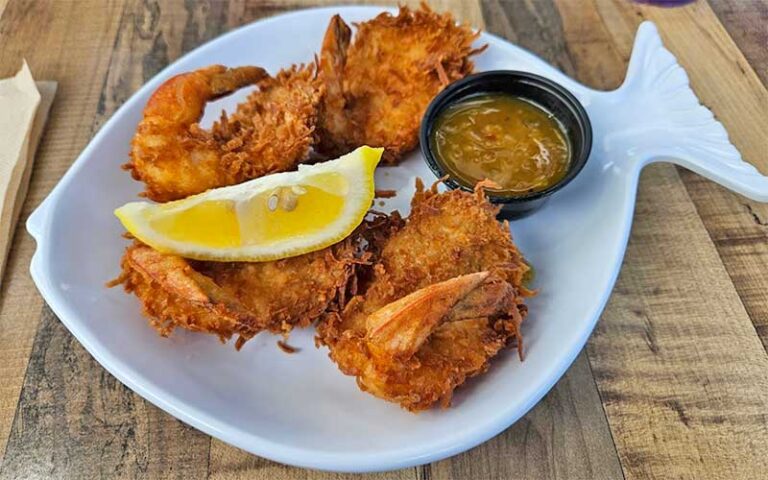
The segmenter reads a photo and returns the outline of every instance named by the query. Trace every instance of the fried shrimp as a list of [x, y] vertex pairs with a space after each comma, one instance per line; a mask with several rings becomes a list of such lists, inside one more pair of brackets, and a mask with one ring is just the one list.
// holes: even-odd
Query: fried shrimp
[[488, 368], [490, 359], [506, 346], [515, 342], [521, 347], [520, 326], [527, 311], [522, 299], [532, 294], [521, 284], [528, 267], [510, 237], [508, 225], [499, 223], [495, 218], [498, 208], [490, 204], [479, 189], [474, 195], [459, 190], [440, 194], [433, 188], [427, 191], [418, 183], [411, 214], [404, 224], [396, 220], [390, 230], [371, 243], [377, 259], [372, 267], [372, 278], [360, 285], [359, 294], [352, 298], [342, 312], [328, 314], [318, 328], [318, 342], [329, 347], [331, 357], [345, 374], [356, 376], [361, 389], [414, 411], [427, 409], [437, 402], [447, 407], [454, 390], [469, 377], [482, 373]]
[[[218, 64], [171, 78], [156, 90], [145, 107], [143, 118], [132, 141], [130, 162], [125, 166], [135, 179], [146, 183], [145, 197], [162, 202], [180, 199], [213, 188], [235, 184], [270, 173], [293, 169], [308, 156], [315, 137], [314, 133], [321, 88], [314, 65], [283, 70], [275, 78], [259, 67], [227, 68]], [[258, 88], [230, 117], [224, 113], [209, 131], [199, 126], [207, 103], [251, 84]]]
[[239, 262], [233, 263], [191, 261], [174, 255], [161, 253], [144, 244], [136, 243], [127, 248], [121, 263], [123, 273], [112, 285], [123, 284], [125, 290], [136, 295], [142, 303], [144, 314], [161, 335], [167, 336], [177, 327], [199, 332], [217, 334], [223, 342], [234, 335], [239, 335], [236, 345], [238, 349], [250, 338], [262, 331], [285, 334], [295, 327], [305, 327], [326, 312], [338, 310], [345, 304], [347, 288], [354, 279], [354, 268], [360, 262], [357, 245], [349, 238], [339, 243], [319, 251], [277, 261], [254, 263]]
[[326, 32], [320, 55], [320, 71], [326, 90], [320, 121], [321, 139], [319, 151], [331, 156], [337, 156], [362, 145], [385, 147], [384, 162], [393, 164], [418, 145], [418, 130], [422, 116], [432, 98], [450, 83], [471, 73], [474, 65], [468, 58], [483, 49], [474, 50], [471, 45], [478, 35], [467, 26], [458, 25], [450, 13], [437, 14], [424, 4], [416, 11], [402, 5], [398, 14], [383, 13], [371, 20], [357, 24], [357, 31], [353, 40], [350, 29], [338, 15], [333, 17]]
[[257, 67], [227, 68], [219, 64], [171, 77], [153, 93], [144, 110], [144, 116], [139, 124], [131, 146], [131, 161], [124, 167], [131, 171], [132, 176], [146, 184], [146, 196], [157, 201], [174, 200], [233, 182], [235, 177], [231, 171], [222, 167], [221, 148], [197, 123], [202, 118], [207, 102], [230, 94], [243, 87], [253, 84], [269, 76], [266, 71]]

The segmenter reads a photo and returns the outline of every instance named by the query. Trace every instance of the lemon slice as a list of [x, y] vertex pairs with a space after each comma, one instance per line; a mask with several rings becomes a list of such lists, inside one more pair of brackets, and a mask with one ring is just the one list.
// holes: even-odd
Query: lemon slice
[[214, 189], [185, 199], [167, 203], [131, 202], [115, 210], [115, 214], [133, 236], [159, 251], [199, 260], [230, 261], [265, 261], [295, 256], [324, 248], [345, 238], [361, 223], [374, 198], [374, 171], [384, 150], [380, 148], [362, 147], [338, 159], [313, 165], [300, 165], [297, 171], [274, 174], [233, 186]]

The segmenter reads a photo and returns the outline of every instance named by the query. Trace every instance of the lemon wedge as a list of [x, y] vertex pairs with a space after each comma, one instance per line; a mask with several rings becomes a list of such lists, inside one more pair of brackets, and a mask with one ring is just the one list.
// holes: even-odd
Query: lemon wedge
[[345, 238], [362, 222], [374, 198], [374, 171], [384, 150], [380, 148], [362, 147], [337, 159], [313, 165], [300, 165], [297, 171], [269, 175], [237, 185], [215, 189], [177, 201], [161, 204], [131, 201], [114, 212], [123, 225], [134, 237], [160, 251], [198, 260], [231, 261], [266, 261], [295, 256], [324, 248]]

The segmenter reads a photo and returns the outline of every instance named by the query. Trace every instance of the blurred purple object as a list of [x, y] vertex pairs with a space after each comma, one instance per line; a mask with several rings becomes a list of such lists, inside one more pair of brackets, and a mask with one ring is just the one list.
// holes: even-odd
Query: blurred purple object
[[666, 7], [671, 7], [680, 6], [685, 4], [692, 3], [697, 0], [633, 0], [637, 3], [641, 3], [659, 6]]

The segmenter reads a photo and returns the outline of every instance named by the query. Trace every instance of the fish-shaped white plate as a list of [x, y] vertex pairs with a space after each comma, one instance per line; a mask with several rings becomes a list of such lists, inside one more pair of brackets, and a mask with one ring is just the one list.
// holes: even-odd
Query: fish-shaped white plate
[[[368, 20], [383, 10], [377, 7], [336, 7], [300, 11], [267, 19], [233, 31], [193, 51], [164, 70], [126, 102], [101, 129], [46, 200], [30, 216], [27, 227], [38, 243], [31, 267], [33, 278], [48, 304], [84, 347], [120, 381], [167, 412], [217, 438], [263, 457], [298, 466], [344, 471], [386, 470], [430, 462], [469, 449], [507, 428], [536, 404], [568, 368], [589, 337], [614, 285], [627, 244], [640, 170], [651, 161], [674, 161], [755, 200], [768, 201], [768, 180], [743, 161], [724, 130], [690, 90], [686, 74], [663, 46], [653, 24], [645, 23], [639, 29], [625, 83], [617, 91], [601, 92], [584, 87], [528, 52], [493, 35], [483, 34], [477, 44], [489, 43], [488, 50], [476, 58], [477, 71], [503, 69], [531, 71], [560, 82], [582, 102], [593, 121], [594, 143], [591, 158], [579, 176], [532, 216], [512, 223], [513, 238], [536, 269], [540, 295], [530, 301], [530, 315], [524, 324], [526, 359], [521, 363], [512, 349], [494, 359], [491, 370], [457, 390], [452, 407], [415, 415], [358, 390], [353, 377], [344, 376], [327, 357], [327, 350], [314, 348], [312, 329], [294, 332], [290, 342], [302, 350], [294, 356], [281, 353], [275, 345], [277, 337], [262, 333], [239, 351], [211, 336], [177, 330], [169, 339], [160, 337], [141, 315], [139, 301], [118, 288], [106, 289], [104, 283], [117, 275], [125, 241], [120, 238], [123, 230], [112, 211], [135, 197], [143, 187], [118, 167], [128, 159], [129, 143], [149, 95], [169, 76], [211, 64], [260, 65], [275, 73], [279, 68], [313, 59], [332, 14], [340, 13], [347, 22]], [[406, 213], [416, 175], [429, 182], [435, 179], [417, 152], [400, 166], [376, 171], [377, 187], [399, 191], [385, 206]], [[209, 106], [208, 122], [221, 107], [230, 109], [246, 95], [242, 92]]]

